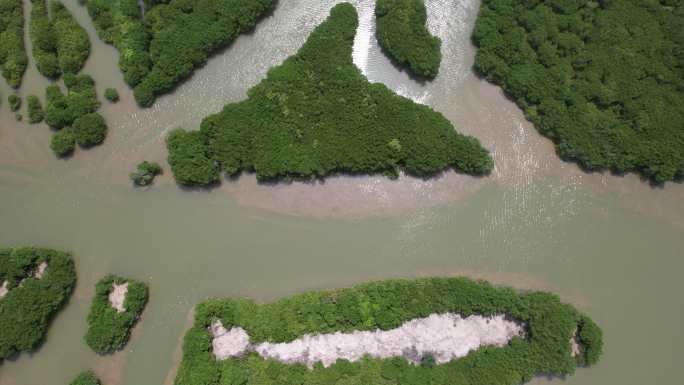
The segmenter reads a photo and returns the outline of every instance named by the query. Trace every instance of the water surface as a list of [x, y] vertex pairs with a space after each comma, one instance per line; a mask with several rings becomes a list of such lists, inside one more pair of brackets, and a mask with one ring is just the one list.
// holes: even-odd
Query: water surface
[[[673, 183], [656, 189], [632, 175], [587, 174], [557, 159], [550, 141], [540, 136], [498, 88], [479, 79], [470, 71], [475, 53], [469, 38], [479, 4], [473, 0], [427, 0], [429, 29], [444, 40], [441, 73], [433, 83], [419, 84], [394, 67], [380, 51], [374, 38], [373, 1], [355, 1], [361, 17], [354, 52], [355, 63], [369, 78], [445, 114], [459, 131], [475, 136], [492, 152], [497, 167], [490, 177], [476, 178], [452, 172], [427, 180], [404, 177], [395, 182], [379, 176], [328, 178], [325, 182], [261, 185], [249, 173], [209, 191], [186, 191], [175, 186], [165, 162], [164, 135], [177, 126], [194, 129], [206, 115], [219, 111], [225, 103], [245, 99], [247, 90], [264, 78], [268, 69], [296, 51], [337, 0], [284, 0], [255, 30], [212, 59], [173, 94], [160, 98], [153, 108], [139, 111], [117, 68], [117, 51], [99, 41], [85, 10], [74, 0], [65, 2], [90, 34], [94, 50], [84, 70], [95, 78], [100, 96], [106, 87], [118, 87], [123, 101], [114, 105], [102, 104], [111, 130], [105, 144], [87, 151], [78, 150], [71, 160], [56, 160], [49, 149], [50, 132], [46, 126], [18, 123], [3, 102], [0, 119], [0, 245], [36, 244], [73, 251], [80, 280], [70, 303], [55, 319], [45, 344], [35, 352], [0, 365], [0, 385], [66, 384], [78, 371], [93, 367], [108, 385], [162, 384], [169, 381], [193, 305], [210, 296], [248, 296], [265, 301], [304, 290], [344, 286], [371, 279], [412, 276], [465, 274], [525, 289], [552, 290], [593, 317], [606, 332], [606, 353], [597, 367], [580, 370], [565, 383], [586, 385], [679, 384], [680, 346], [684, 345], [684, 303], [679, 276], [684, 267], [684, 186]], [[109, 357], [98, 357], [85, 346], [86, 315], [96, 281], [109, 272], [149, 281], [152, 298], [126, 350]], [[149, 189], [133, 189], [127, 176], [142, 159], [162, 162], [168, 171]], [[31, 63], [20, 93], [43, 95], [47, 83]], [[5, 83], [0, 83], [3, 99], [10, 93]]]

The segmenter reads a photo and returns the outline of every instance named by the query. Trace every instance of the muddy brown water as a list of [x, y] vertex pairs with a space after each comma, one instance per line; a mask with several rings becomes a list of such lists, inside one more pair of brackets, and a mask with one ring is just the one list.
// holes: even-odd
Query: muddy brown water
[[[0, 114], [0, 245], [36, 244], [73, 251], [79, 275], [78, 287], [67, 307], [56, 318], [41, 349], [0, 364], [0, 385], [67, 384], [79, 370], [94, 368], [108, 385], [169, 384], [192, 306], [209, 296], [247, 296], [265, 301], [304, 290], [345, 286], [372, 279], [435, 275], [469, 275], [525, 289], [552, 290], [596, 319], [605, 331], [606, 351], [600, 363], [563, 381], [571, 385], [679, 384], [680, 347], [684, 345], [684, 305], [680, 275], [684, 270], [684, 185], [672, 184], [654, 188], [634, 175], [587, 174], [558, 159], [549, 140], [541, 137], [500, 90], [472, 74], [474, 51], [469, 39], [479, 4], [476, 0], [428, 0], [429, 28], [443, 39], [443, 63], [436, 81], [420, 85], [395, 68], [379, 50], [374, 36], [373, 1], [355, 1], [361, 17], [353, 59], [365, 75], [418, 102], [428, 104], [448, 117], [459, 131], [478, 137], [492, 153], [497, 167], [490, 177], [474, 178], [449, 171], [434, 179], [422, 180], [403, 176], [395, 182], [379, 176], [327, 178], [325, 182], [259, 185], [249, 173], [209, 191], [186, 191], [175, 186], [165, 161], [164, 135], [175, 127], [197, 128], [202, 118], [221, 109], [225, 103], [244, 99], [249, 88], [263, 79], [268, 69], [295, 52], [336, 1], [281, 0], [278, 8], [249, 35], [240, 37], [230, 48], [217, 55], [172, 94], [161, 98], [152, 109], [139, 110], [117, 69], [117, 51], [98, 40], [85, 9], [72, 0], [65, 3], [90, 34], [94, 50], [84, 70], [95, 78], [100, 96], [106, 87], [118, 87], [122, 100], [117, 104], [102, 103], [111, 130], [105, 144], [87, 151], [79, 150], [70, 160], [56, 160], [49, 149], [50, 130], [45, 126], [17, 122], [4, 102]], [[83, 342], [87, 312], [97, 279], [109, 272], [147, 280], [152, 297], [129, 345], [112, 357], [96, 357]], [[141, 160], [161, 161], [167, 171], [151, 188], [133, 189], [127, 176]], [[39, 75], [32, 61], [19, 94], [43, 96], [47, 81]], [[0, 80], [4, 100], [11, 91]], [[533, 383], [563, 382], [538, 377]]]

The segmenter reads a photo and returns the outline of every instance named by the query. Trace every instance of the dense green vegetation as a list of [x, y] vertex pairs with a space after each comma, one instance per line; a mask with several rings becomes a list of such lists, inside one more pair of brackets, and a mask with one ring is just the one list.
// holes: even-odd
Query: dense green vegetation
[[72, 385], [101, 385], [100, 381], [94, 373], [90, 371], [86, 371], [86, 372], [81, 373], [69, 384]]
[[13, 94], [9, 96], [8, 97], [8, 101], [9, 107], [12, 112], [15, 112], [19, 110], [21, 106], [22, 102], [21, 98], [18, 96]]
[[130, 174], [130, 178], [136, 186], [147, 186], [151, 184], [156, 176], [162, 174], [163, 170], [161, 166], [157, 162], [152, 162], [144, 161], [137, 165], [136, 171]]
[[[87, 0], [86, 5], [100, 38], [107, 43], [112, 44], [120, 51], [119, 65], [125, 80], [132, 88], [141, 82], [149, 72], [152, 63], [150, 59], [149, 49], [151, 33], [143, 22], [141, 10], [138, 4], [138, 0]], [[150, 6], [157, 1], [149, 1], [145, 6]]]
[[114, 88], [107, 88], [104, 93], [104, 96], [109, 102], [114, 103], [118, 102], [120, 98], [118, 91]]
[[33, 124], [42, 122], [44, 118], [44, 113], [41, 102], [37, 96], [33, 95], [29, 95], [27, 98], [27, 107], [28, 111], [29, 123]]
[[3, 76], [11, 87], [16, 88], [20, 86], [23, 75], [27, 67], [28, 59], [25, 50], [23, 35], [24, 26], [22, 0], [0, 0], [0, 70]]
[[347, 3], [334, 7], [329, 19], [318, 26], [298, 53], [270, 70], [266, 79], [250, 90], [246, 101], [226, 105], [221, 113], [205, 118], [198, 132], [173, 131], [168, 139], [169, 161], [176, 180], [183, 184], [206, 184], [216, 182], [220, 168], [230, 174], [253, 169], [260, 180], [322, 177], [336, 172], [359, 173], [385, 173], [395, 176], [400, 168], [413, 175], [428, 176], [450, 167], [472, 174], [487, 173], [492, 167], [493, 161], [477, 139], [458, 134], [448, 120], [430, 108], [394, 94], [382, 84], [371, 84], [352, 62], [351, 51], [357, 24], [357, 15], [353, 6]]
[[379, 44], [388, 55], [396, 62], [407, 67], [412, 74], [430, 79], [435, 77], [438, 73], [441, 60], [441, 40], [437, 37], [431, 35], [427, 29], [426, 22], [427, 18], [424, 0], [377, 0], [375, 9], [377, 29], [376, 33]]
[[[352, 288], [323, 292], [310, 292], [262, 305], [243, 299], [213, 299], [200, 304], [196, 309], [194, 326], [186, 333], [183, 346], [183, 358], [175, 381], [175, 385], [242, 384], [336, 384], [343, 380], [343, 384], [411, 384], [516, 385], [529, 381], [536, 374], [564, 375], [573, 373], [580, 360], [572, 359], [570, 339], [578, 326], [589, 325], [587, 318], [552, 294], [539, 292], [521, 294], [512, 289], [461, 278], [431, 278], [415, 280], [393, 280], [364, 284]], [[504, 314], [526, 324], [526, 337], [516, 337], [505, 347], [483, 347], [463, 358], [438, 365], [427, 354], [420, 366], [410, 364], [404, 358], [378, 359], [367, 357], [355, 363], [342, 360], [327, 368], [317, 363], [312, 371], [300, 364], [286, 364], [273, 360], [264, 360], [254, 352], [238, 359], [218, 361], [213, 357], [209, 327], [214, 320], [220, 319], [225, 327], [240, 326], [246, 330], [252, 343], [268, 342], [289, 342], [303, 335], [359, 330], [392, 329], [411, 319], [447, 312], [456, 312], [464, 316]], [[595, 363], [602, 348], [600, 330], [592, 323], [594, 339], [582, 339], [582, 351], [597, 353], [590, 359], [580, 358], [588, 363]]]
[[252, 29], [260, 18], [274, 7], [276, 0], [184, 0], [150, 1], [146, 3], [147, 11], [143, 19], [136, 0], [87, 0], [87, 7], [101, 38], [117, 47], [121, 53], [120, 67], [128, 84], [135, 88], [134, 95], [139, 105], [146, 107], [151, 106], [157, 96], [168, 92], [191, 75], [195, 69], [205, 64], [210, 55], [227, 46], [240, 34]]
[[[132, 328], [138, 320], [148, 300], [148, 289], [145, 283], [139, 281], [108, 275], [96, 284], [96, 291], [87, 320], [89, 326], [85, 338], [86, 343], [98, 354], [108, 354], [119, 350], [127, 343]], [[128, 282], [128, 288], [123, 305], [125, 311], [119, 312], [111, 306], [108, 298], [114, 283], [120, 284]]]
[[47, 0], [31, 0], [31, 14], [29, 31], [32, 44], [32, 49], [37, 68], [41, 74], [52, 79], [57, 78], [63, 73], [69, 73], [76, 74], [82, 69], [90, 53], [90, 43], [86, 31], [78, 24], [65, 6], [60, 2], [50, 0], [50, 16], [47, 10]]
[[[0, 301], [0, 360], [10, 357], [16, 353], [31, 351], [37, 347], [43, 339], [47, 331], [48, 326], [55, 313], [63, 306], [73, 290], [76, 279], [76, 275], [73, 263], [69, 255], [59, 251], [29, 247], [9, 249], [0, 249], [0, 286], [7, 280], [9, 291]], [[41, 279], [35, 278], [34, 274], [37, 268], [42, 262], [46, 262], [48, 266]]]
[[104, 118], [99, 114], [95, 112], [100, 106], [96, 93], [94, 80], [88, 75], [74, 75], [70, 73], [66, 73], [63, 79], [68, 90], [67, 95], [63, 94], [58, 85], [52, 85], [46, 88], [46, 103], [45, 118], [47, 125], [57, 131], [53, 136], [51, 147], [57, 156], [61, 157], [69, 155], [73, 152], [76, 143], [83, 147], [90, 147], [102, 143], [106, 136], [107, 128]]
[[74, 131], [71, 127], [67, 127], [53, 134], [53, 136], [51, 140], [50, 147], [56, 156], [60, 157], [66, 157], [71, 155], [75, 149], [76, 139]]
[[60, 76], [61, 70], [57, 52], [57, 39], [55, 30], [53, 24], [49, 19], [46, 0], [31, 0], [31, 8], [29, 30], [32, 46], [32, 51], [38, 71], [43, 75], [49, 78], [56, 78]]
[[81, 146], [86, 148], [101, 144], [105, 139], [107, 128], [104, 118], [99, 113], [88, 113], [75, 119], [72, 126], [74, 130], [76, 142]]
[[60, 67], [63, 73], [69, 73], [76, 74], [82, 69], [90, 53], [90, 42], [86, 32], [76, 21], [62, 3], [53, 0], [50, 4], [57, 46], [57, 55]]
[[619, 172], [636, 171], [657, 182], [682, 179], [684, 175], [684, 53], [684, 2], [677, 0], [646, 0], [598, 1], [560, 0], [484, 0], [472, 37], [479, 47], [476, 57], [475, 68], [490, 80], [500, 85], [521, 107], [540, 132], [555, 140], [558, 154], [565, 159], [575, 161], [587, 169], [609, 169]]

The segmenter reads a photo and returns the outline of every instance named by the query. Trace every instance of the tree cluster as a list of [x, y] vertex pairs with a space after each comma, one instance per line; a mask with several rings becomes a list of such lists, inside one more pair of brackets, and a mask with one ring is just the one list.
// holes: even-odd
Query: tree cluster
[[[583, 352], [592, 352], [592, 359], [572, 358], [570, 339], [580, 323], [587, 325], [588, 318], [552, 294], [540, 292], [522, 294], [510, 288], [493, 286], [485, 282], [461, 278], [429, 278], [414, 280], [393, 280], [369, 283], [342, 290], [305, 293], [267, 304], [257, 304], [247, 299], [210, 299], [196, 308], [195, 322], [184, 338], [182, 361], [175, 381], [175, 385], [240, 384], [335, 384], [344, 379], [344, 384], [431, 384], [498, 385], [519, 384], [529, 381], [537, 374], [560, 375], [572, 374], [578, 364], [596, 362], [602, 350], [601, 330], [592, 323], [594, 339], [581, 339]], [[447, 312], [459, 313], [465, 317], [476, 314], [486, 316], [503, 314], [526, 325], [525, 337], [515, 337], [504, 347], [482, 347], [462, 358], [437, 365], [429, 355], [424, 356], [421, 365], [412, 365], [405, 358], [377, 359], [367, 356], [357, 362], [342, 360], [325, 369], [319, 362], [311, 371], [303, 365], [282, 363], [275, 360], [265, 360], [255, 353], [229, 360], [217, 361], [212, 354], [212, 337], [208, 327], [218, 318], [226, 328], [239, 326], [246, 330], [252, 343], [269, 342], [289, 342], [305, 334], [315, 334], [396, 328], [409, 320]]]
[[204, 119], [199, 131], [187, 132], [178, 129], [168, 136], [169, 162], [176, 179], [180, 184], [203, 185], [217, 182], [220, 169], [232, 175], [242, 170], [255, 171], [259, 180], [279, 180], [285, 178], [314, 178], [340, 172], [359, 174], [385, 173], [395, 177], [401, 168], [411, 175], [429, 176], [450, 167], [471, 174], [484, 174], [491, 170], [494, 162], [477, 139], [459, 134], [445, 117], [427, 106], [418, 104], [395, 94], [382, 84], [370, 84], [351, 60], [352, 47], [357, 25], [357, 15], [353, 6], [347, 3], [334, 7], [327, 21], [318, 26], [298, 53], [270, 70], [266, 79], [248, 91], [248, 100], [226, 105], [222, 112]]
[[67, 72], [63, 78], [68, 91], [65, 96], [58, 85], [52, 85], [46, 88], [46, 105], [45, 118], [47, 125], [57, 131], [53, 136], [51, 147], [55, 154], [61, 157], [68, 156], [73, 152], [76, 143], [83, 147], [90, 147], [102, 143], [106, 137], [107, 128], [104, 118], [99, 114], [95, 112], [100, 106], [96, 93], [94, 80], [88, 75], [74, 75]]
[[376, 5], [376, 35], [381, 48], [397, 63], [408, 68], [412, 74], [421, 77], [431, 79], [437, 76], [441, 60], [441, 40], [437, 37], [431, 35], [426, 26], [427, 15], [424, 0], [377, 0]]
[[144, 161], [137, 165], [136, 171], [130, 174], [130, 178], [136, 186], [147, 186], [153, 183], [155, 176], [162, 174], [163, 170], [161, 166], [157, 162], [152, 162]]
[[540, 132], [554, 140], [558, 154], [564, 159], [571, 160], [590, 170], [610, 169], [617, 173], [638, 172], [658, 183], [684, 178], [684, 2], [669, 0], [580, 1], [576, 0], [483, 0], [472, 38], [478, 47], [475, 69], [489, 80], [502, 86], [524, 111]]
[[91, 371], [87, 371], [79, 374], [69, 385], [101, 385], [99, 378]]
[[[8, 292], [0, 301], [0, 361], [20, 352], [29, 352], [36, 348], [45, 337], [50, 321], [56, 313], [66, 302], [73, 290], [76, 280], [76, 274], [72, 258], [66, 253], [54, 250], [29, 247], [0, 250], [0, 285], [7, 281]], [[46, 262], [48, 266], [41, 279], [34, 277], [35, 270], [42, 262]]]
[[12, 88], [17, 88], [21, 85], [22, 78], [28, 64], [28, 59], [25, 50], [23, 35], [24, 28], [22, 0], [0, 0], [0, 71], [7, 82]]
[[44, 118], [45, 114], [43, 110], [42, 105], [38, 97], [34, 95], [29, 95], [27, 98], [27, 107], [28, 111], [29, 123], [33, 124], [42, 122]]
[[[148, 289], [146, 284], [139, 281], [108, 275], [96, 283], [96, 290], [87, 319], [88, 327], [85, 340], [89, 347], [98, 354], [109, 354], [121, 349], [128, 341], [131, 330], [140, 317], [148, 299]], [[124, 311], [120, 312], [111, 305], [108, 297], [113, 287], [113, 283], [122, 284], [128, 282], [128, 287], [123, 305]]]
[[21, 98], [18, 96], [13, 94], [8, 96], [8, 101], [9, 107], [12, 112], [15, 112], [19, 110], [21, 106], [22, 102]]
[[204, 65], [210, 55], [227, 46], [241, 34], [253, 28], [261, 17], [274, 7], [276, 0], [187, 0], [149, 1], [145, 4], [147, 9], [143, 16], [136, 0], [88, 0], [86, 5], [101, 38], [119, 49], [121, 56], [119, 64], [127, 83], [133, 88], [136, 100], [140, 106], [148, 107], [153, 104], [157, 96], [167, 93], [191, 75], [195, 69]]
[[58, 78], [62, 73], [76, 74], [82, 69], [90, 53], [90, 42], [86, 31], [79, 25], [65, 6], [60, 2], [51, 0], [49, 4], [50, 8], [49, 15], [47, 8], [47, 0], [31, 0], [32, 5], [29, 30], [33, 48], [33, 53], [39, 72], [45, 76], [52, 79]]
[[104, 96], [109, 102], [114, 103], [118, 102], [120, 98], [118, 91], [114, 88], [107, 88], [104, 93]]

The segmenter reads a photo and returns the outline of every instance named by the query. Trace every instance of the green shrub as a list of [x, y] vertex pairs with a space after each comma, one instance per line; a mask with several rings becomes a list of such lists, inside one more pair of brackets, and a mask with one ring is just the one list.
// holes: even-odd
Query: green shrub
[[665, 2], [633, 0], [603, 2], [558, 0], [531, 1], [523, 0], [483, 0], [472, 38], [478, 47], [474, 68], [489, 80], [500, 85], [518, 104], [541, 133], [555, 140], [557, 153], [564, 159], [571, 160], [590, 170], [610, 169], [619, 173], [636, 171], [658, 183], [684, 178], [684, 65], [684, 2], [677, 1], [667, 6]]
[[589, 318], [585, 316], [580, 318], [578, 326], [578, 334], [580, 345], [582, 348], [582, 354], [579, 360], [580, 365], [593, 365], [597, 362], [603, 351], [603, 335], [601, 329]]
[[22, 102], [21, 98], [18, 96], [13, 94], [8, 97], [9, 107], [12, 112], [15, 112], [19, 110], [21, 106]]
[[44, 118], [44, 113], [41, 102], [37, 96], [33, 95], [29, 95], [27, 98], [28, 113], [29, 119], [29, 123], [33, 124], [42, 122]]
[[[127, 343], [132, 328], [138, 320], [148, 300], [148, 292], [147, 285], [142, 282], [109, 275], [99, 281], [96, 285], [96, 292], [87, 318], [88, 330], [85, 336], [85, 341], [92, 350], [99, 354], [109, 354], [121, 349]], [[108, 298], [114, 283], [121, 284], [128, 282], [128, 288], [123, 306], [125, 311], [119, 312], [111, 306]]]
[[90, 53], [90, 44], [88, 36], [85, 30], [80, 26], [62, 3], [55, 1], [51, 1], [50, 6], [56, 38], [58, 62], [63, 73], [69, 73], [76, 74], [82, 69]]
[[27, 67], [28, 59], [25, 50], [23, 36], [24, 26], [22, 0], [0, 0], [0, 71], [7, 82], [12, 88], [18, 88], [21, 83], [23, 75]]
[[155, 176], [162, 174], [163, 171], [161, 166], [158, 163], [154, 162], [143, 161], [142, 163], [138, 164], [136, 172], [130, 174], [130, 178], [136, 186], [147, 186], [151, 184], [154, 180]]
[[101, 144], [105, 139], [107, 131], [107, 126], [103, 116], [95, 112], [100, 107], [100, 103], [97, 98], [94, 80], [88, 75], [74, 75], [68, 72], [64, 76], [64, 81], [69, 93], [65, 96], [57, 85], [51, 85], [46, 90], [46, 103], [45, 118], [47, 125], [56, 130], [61, 130], [54, 134], [51, 146], [56, 155], [63, 157], [73, 153], [75, 142], [85, 148]]
[[101, 385], [100, 381], [94, 373], [90, 371], [86, 371], [79, 374], [70, 384], [71, 385]]
[[[216, 180], [216, 166], [230, 174], [243, 170], [254, 171], [260, 180], [322, 177], [336, 172], [357, 173], [394, 173], [400, 168], [413, 175], [428, 176], [450, 167], [472, 174], [488, 173], [493, 164], [491, 157], [475, 138], [460, 135], [442, 114], [395, 94], [382, 84], [370, 84], [351, 60], [352, 46], [357, 25], [356, 11], [349, 3], [334, 7], [327, 21], [318, 26], [298, 53], [270, 70], [266, 79], [250, 90], [246, 101], [226, 105], [221, 113], [205, 118], [198, 132], [175, 131], [168, 142], [169, 162], [178, 182], [184, 184], [203, 184], [202, 176], [210, 183]], [[196, 173], [202, 177], [191, 177]]]
[[32, 46], [32, 51], [38, 71], [44, 76], [52, 79], [57, 78], [61, 75], [61, 70], [57, 52], [57, 39], [55, 29], [53, 24], [49, 19], [46, 0], [31, 0], [30, 24], [29, 29]]
[[[428, 278], [415, 280], [392, 280], [363, 284], [348, 289], [300, 294], [268, 304], [259, 304], [243, 299], [211, 299], [196, 307], [194, 326], [186, 333], [183, 345], [183, 357], [175, 381], [176, 385], [234, 384], [334, 384], [343, 378], [345, 384], [426, 384], [501, 385], [520, 384], [531, 380], [535, 374], [562, 375], [573, 374], [577, 364], [571, 355], [570, 338], [584, 316], [552, 294], [539, 292], [521, 294], [510, 288], [496, 287], [482, 281], [474, 281], [464, 278]], [[432, 365], [428, 357], [425, 365], [411, 365], [404, 358], [376, 359], [367, 356], [357, 362], [339, 361], [327, 368], [317, 363], [311, 371], [301, 364], [287, 364], [272, 360], [265, 360], [254, 352], [240, 358], [217, 361], [212, 354], [212, 337], [208, 329], [213, 321], [220, 319], [225, 327], [239, 326], [246, 330], [252, 343], [269, 342], [289, 342], [304, 335], [361, 330], [390, 330], [412, 319], [453, 311], [465, 317], [476, 314], [487, 316], [503, 314], [526, 325], [526, 336], [513, 338], [508, 345], [501, 347], [482, 347], [462, 358], [438, 365]], [[600, 344], [600, 338], [590, 343]]]
[[72, 125], [74, 121], [80, 116], [94, 112], [99, 108], [100, 104], [97, 98], [94, 80], [88, 75], [83, 74], [79, 75], [65, 74], [64, 81], [69, 93], [65, 96], [57, 85], [52, 85], [46, 88], [46, 123], [52, 128], [57, 130]]
[[201, 133], [196, 131], [188, 132], [181, 129], [176, 129], [171, 132], [166, 140], [169, 153], [168, 158], [174, 177], [178, 183], [185, 185], [209, 185], [218, 182], [218, 171], [213, 161], [205, 152], [206, 150], [202, 142]]
[[170, 91], [193, 73], [196, 68], [203, 66], [211, 55], [230, 44], [240, 34], [252, 29], [260, 18], [274, 7], [276, 0], [176, 0], [147, 2], [144, 21], [136, 0], [87, 0], [87, 9], [102, 40], [113, 45], [121, 52], [119, 65], [128, 84], [135, 88], [134, 95], [139, 105], [149, 108], [154, 102], [156, 97]]
[[119, 94], [117, 90], [113, 88], [107, 88], [104, 93], [104, 97], [110, 102], [114, 103], [118, 102], [120, 98]]
[[[74, 266], [70, 256], [66, 253], [54, 250], [29, 247], [0, 250], [0, 286], [5, 280], [8, 284], [9, 291], [0, 301], [0, 361], [19, 352], [27, 352], [35, 350], [45, 337], [50, 322], [56, 313], [66, 302], [73, 290], [76, 278]], [[35, 269], [43, 262], [47, 262], [48, 266], [41, 279], [34, 278]]]
[[76, 136], [72, 128], [68, 127], [61, 130], [53, 134], [50, 145], [51, 150], [52, 149], [56, 156], [61, 157], [65, 157], [70, 156], [73, 152], [75, 148], [76, 140]]
[[105, 120], [99, 113], [90, 113], [78, 117], [74, 121], [72, 126], [75, 134], [76, 142], [82, 147], [91, 147], [102, 143], [106, 137], [107, 127]]
[[401, 65], [407, 66], [411, 73], [420, 77], [433, 78], [438, 74], [441, 58], [441, 40], [437, 37], [431, 35], [427, 29], [426, 24], [427, 17], [425, 5], [423, 0], [377, 0], [375, 14], [376, 12], [377, 28], [376, 33], [379, 44], [392, 59]]

